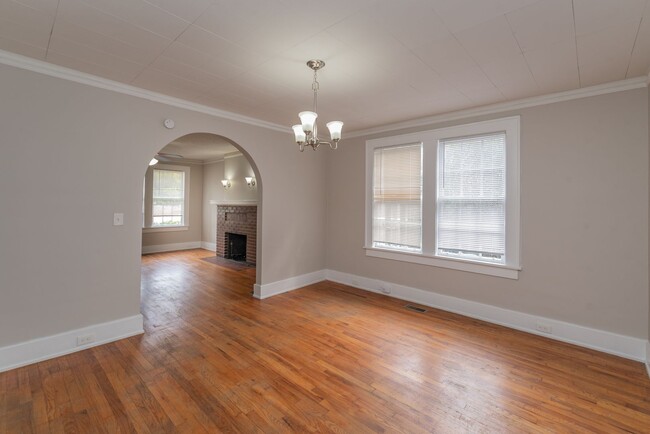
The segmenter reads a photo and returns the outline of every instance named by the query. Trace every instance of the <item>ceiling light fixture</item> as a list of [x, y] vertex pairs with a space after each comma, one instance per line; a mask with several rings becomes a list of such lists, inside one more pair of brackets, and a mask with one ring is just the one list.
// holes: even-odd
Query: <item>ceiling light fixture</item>
[[304, 111], [299, 113], [299, 117], [301, 121], [301, 125], [295, 125], [292, 127], [295, 135], [295, 140], [298, 145], [301, 152], [305, 150], [305, 146], [311, 146], [313, 150], [316, 150], [320, 144], [327, 144], [332, 150], [337, 149], [337, 145], [341, 138], [341, 131], [344, 123], [340, 121], [333, 121], [326, 124], [329, 130], [332, 142], [327, 142], [319, 140], [317, 133], [317, 129], [316, 120], [318, 116], [317, 111], [317, 98], [319, 87], [319, 83], [317, 79], [317, 72], [325, 66], [325, 62], [321, 60], [309, 60], [306, 65], [315, 72], [312, 87], [314, 95], [313, 100], [313, 111]]
[[149, 163], [149, 167], [150, 166], [156, 165], [159, 161], [156, 158], [152, 158]]

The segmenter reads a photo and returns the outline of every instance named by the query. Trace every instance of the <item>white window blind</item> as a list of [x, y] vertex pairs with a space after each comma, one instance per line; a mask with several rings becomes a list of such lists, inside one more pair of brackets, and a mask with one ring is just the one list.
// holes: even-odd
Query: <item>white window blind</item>
[[438, 165], [437, 226], [437, 255], [501, 263], [505, 263], [506, 232], [506, 134], [502, 132], [483, 135], [439, 140]]
[[406, 250], [420, 251], [422, 243], [422, 143], [378, 148], [374, 150], [372, 222], [372, 241], [374, 247], [392, 248]]
[[185, 172], [173, 170], [153, 169], [153, 190], [152, 197], [153, 201], [152, 216], [152, 224], [154, 227], [175, 226], [180, 226], [184, 225], [185, 205]]

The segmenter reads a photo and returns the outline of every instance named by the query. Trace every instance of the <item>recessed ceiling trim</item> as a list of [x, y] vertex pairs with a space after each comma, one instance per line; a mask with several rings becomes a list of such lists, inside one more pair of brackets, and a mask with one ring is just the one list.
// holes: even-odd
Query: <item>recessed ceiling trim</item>
[[649, 75], [582, 88], [506, 102], [471, 108], [400, 122], [355, 131], [347, 134], [348, 138], [365, 136], [409, 128], [426, 126], [437, 123], [462, 119], [470, 117], [492, 114], [544, 105], [588, 97], [647, 87], [650, 81]]
[[2, 50], [0, 50], [0, 64], [14, 67], [90, 86], [156, 102], [213, 116], [285, 133], [292, 134], [291, 130], [285, 126], [227, 111], [195, 103], [189, 101], [118, 82], [75, 70]]
[[224, 155], [223, 158], [226, 159], [234, 158], [239, 157], [244, 155], [241, 152], [237, 151], [236, 151]]

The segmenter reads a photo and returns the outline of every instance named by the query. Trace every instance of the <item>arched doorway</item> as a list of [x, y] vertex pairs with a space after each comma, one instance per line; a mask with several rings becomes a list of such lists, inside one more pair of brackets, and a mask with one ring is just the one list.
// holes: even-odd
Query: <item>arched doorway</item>
[[[213, 251], [216, 258], [238, 259], [255, 268], [255, 281], [261, 283], [261, 250], [262, 206], [262, 180], [257, 166], [245, 149], [230, 139], [213, 133], [196, 132], [181, 136], [159, 148], [158, 153], [150, 156], [141, 187], [143, 193], [142, 210], [142, 253], [146, 254], [195, 249], [200, 248]], [[237, 243], [237, 236], [244, 236], [243, 251], [241, 242]]]

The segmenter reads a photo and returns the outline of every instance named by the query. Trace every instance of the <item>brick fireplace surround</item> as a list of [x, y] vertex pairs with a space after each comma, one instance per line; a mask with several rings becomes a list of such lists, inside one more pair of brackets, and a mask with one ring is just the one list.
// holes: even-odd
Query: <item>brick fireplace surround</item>
[[257, 206], [226, 204], [217, 204], [217, 225], [216, 254], [220, 257], [225, 257], [226, 241], [226, 233], [233, 233], [246, 235], [246, 262], [252, 264], [256, 264], [257, 220]]

